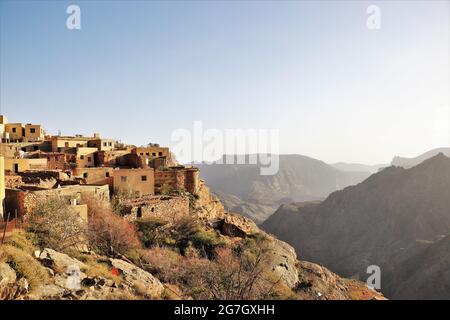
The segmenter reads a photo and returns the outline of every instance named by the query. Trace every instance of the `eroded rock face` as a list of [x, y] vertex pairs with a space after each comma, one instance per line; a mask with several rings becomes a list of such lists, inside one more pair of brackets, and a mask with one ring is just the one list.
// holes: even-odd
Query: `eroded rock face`
[[164, 287], [159, 280], [146, 271], [138, 267], [123, 260], [117, 259], [109, 259], [113, 267], [118, 269], [122, 273], [123, 277], [127, 284], [134, 288], [135, 290], [140, 292], [153, 298], [156, 298], [160, 296], [164, 289]]
[[198, 198], [195, 203], [193, 213], [197, 218], [208, 221], [212, 221], [217, 220], [223, 218], [225, 211], [224, 207], [220, 200], [210, 192], [209, 188], [205, 184], [203, 180], [200, 180], [199, 186], [199, 190], [197, 194]]
[[374, 290], [369, 288], [362, 282], [356, 280], [343, 278], [340, 277], [326, 268], [317, 264], [304, 261], [299, 261], [298, 266], [300, 276], [300, 280], [295, 290], [301, 298], [305, 299], [326, 300], [347, 300], [351, 299], [364, 300], [386, 300], [383, 295]]
[[267, 247], [269, 251], [268, 267], [271, 269], [275, 276], [281, 279], [288, 287], [293, 288], [298, 284], [299, 280], [298, 274], [298, 270], [296, 266], [297, 262], [297, 257], [294, 248], [289, 245], [288, 244], [268, 235], [267, 240], [268, 244]]

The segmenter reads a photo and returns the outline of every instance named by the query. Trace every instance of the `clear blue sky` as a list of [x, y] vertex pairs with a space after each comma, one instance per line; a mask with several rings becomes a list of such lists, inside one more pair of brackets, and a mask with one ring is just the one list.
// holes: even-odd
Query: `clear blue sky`
[[[413, 156], [435, 147], [446, 146], [450, 143], [449, 84], [449, 1], [411, 1], [364, 2], [356, 1], [287, 1], [232, 1], [228, 2], [196, 1], [7, 1], [0, 1], [1, 35], [1, 110], [11, 121], [43, 123], [49, 133], [56, 134], [59, 129], [65, 134], [100, 132], [104, 136], [136, 144], [155, 142], [171, 146], [170, 135], [177, 128], [191, 129], [194, 120], [202, 120], [206, 128], [247, 128], [280, 129], [281, 153], [300, 153], [330, 162], [339, 161], [372, 163], [389, 161], [394, 155]], [[81, 8], [82, 30], [69, 31], [66, 27], [66, 9], [69, 4], [78, 4]], [[368, 30], [366, 9], [369, 4], [378, 4], [382, 11], [381, 30]]]

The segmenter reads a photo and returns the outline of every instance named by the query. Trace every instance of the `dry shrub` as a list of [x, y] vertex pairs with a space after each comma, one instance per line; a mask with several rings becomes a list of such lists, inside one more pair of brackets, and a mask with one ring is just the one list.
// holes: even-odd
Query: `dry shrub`
[[202, 270], [197, 270], [198, 274], [197, 283], [192, 287], [198, 290], [192, 293], [194, 299], [234, 300], [262, 299], [266, 299], [271, 296], [278, 281], [271, 278], [271, 274], [266, 272], [264, 265], [264, 261], [267, 257], [267, 253], [262, 250], [255, 255], [244, 251], [238, 250], [241, 248], [217, 248], [215, 259], [208, 264], [208, 267]]
[[188, 256], [183, 256], [172, 250], [167, 248], [153, 248], [145, 251], [143, 258], [144, 262], [142, 266], [143, 268], [151, 273], [161, 281], [166, 284], [174, 285], [179, 288], [179, 291], [175, 293], [184, 297], [191, 296], [193, 291], [196, 291], [197, 284], [201, 273], [206, 269], [211, 262], [207, 259], [200, 258], [194, 253]]
[[88, 237], [91, 247], [100, 254], [113, 255], [118, 253], [123, 254], [132, 249], [140, 247], [140, 243], [135, 226], [113, 212], [111, 206], [106, 202], [102, 202], [92, 197], [83, 196], [82, 202], [88, 205]]

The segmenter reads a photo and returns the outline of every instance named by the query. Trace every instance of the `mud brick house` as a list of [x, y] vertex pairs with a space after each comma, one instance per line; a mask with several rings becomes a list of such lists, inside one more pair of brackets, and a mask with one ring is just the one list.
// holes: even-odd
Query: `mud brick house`
[[154, 188], [155, 185], [154, 180], [154, 170], [151, 168], [142, 168], [136, 169], [120, 169], [114, 170], [114, 175], [113, 180], [114, 190], [120, 192], [130, 192], [139, 196], [148, 195], [153, 195], [155, 191]]
[[147, 147], [139, 147], [131, 149], [131, 154], [136, 156], [133, 158], [138, 162], [132, 165], [139, 167], [146, 167], [148, 166], [156, 169], [160, 167], [166, 167], [170, 154], [169, 148], [165, 147], [161, 147], [155, 143], [154, 145]]
[[[110, 151], [114, 150], [115, 146], [115, 141], [111, 139], [106, 139], [96, 138], [92, 140], [89, 140], [88, 143], [88, 147], [92, 147], [97, 149], [99, 151]], [[99, 136], [99, 134], [94, 134], [97, 136]]]
[[130, 150], [123, 150], [103, 151], [101, 150], [96, 153], [95, 157], [96, 165], [99, 166], [109, 166], [113, 167], [120, 166], [129, 166], [128, 158], [127, 160], [126, 156], [130, 154]]
[[41, 152], [37, 152], [29, 156], [29, 158], [46, 159], [47, 159], [47, 169], [50, 170], [67, 170], [69, 169], [69, 165], [66, 160], [66, 154], [64, 153], [53, 152], [45, 153]]
[[23, 140], [28, 142], [39, 141], [43, 141], [45, 137], [45, 131], [41, 125], [27, 124], [26, 124], [24, 128], [24, 138]]
[[168, 158], [170, 154], [169, 152], [169, 148], [165, 147], [161, 147], [158, 145], [153, 145], [155, 146], [143, 147], [138, 147], [131, 149], [131, 153], [148, 158], [164, 157]]
[[95, 154], [97, 151], [97, 149], [93, 147], [78, 147], [76, 150], [76, 166], [80, 168], [84, 168], [93, 167], [95, 166]]
[[0, 129], [1, 141], [5, 143], [17, 143], [24, 142], [43, 141], [45, 138], [45, 131], [41, 125], [31, 124], [13, 123], [9, 123], [8, 119], [2, 115], [0, 117]]
[[22, 172], [29, 170], [47, 170], [47, 158], [36, 159], [20, 158], [16, 159], [6, 158], [5, 161], [5, 170], [13, 173]]
[[82, 179], [83, 182], [90, 185], [108, 185], [111, 189], [113, 186], [114, 168], [110, 167], [103, 167], [81, 168], [73, 168], [73, 176]]
[[96, 139], [96, 137], [84, 137], [80, 135], [79, 135], [71, 137], [72, 136], [52, 136], [51, 139], [52, 148], [52, 152], [66, 152], [68, 151], [73, 152], [73, 149], [85, 147], [88, 147], [88, 144], [89, 140]]
[[24, 137], [25, 132], [25, 128], [23, 124], [21, 123], [6, 123], [4, 127], [4, 141], [7, 142], [22, 142]]

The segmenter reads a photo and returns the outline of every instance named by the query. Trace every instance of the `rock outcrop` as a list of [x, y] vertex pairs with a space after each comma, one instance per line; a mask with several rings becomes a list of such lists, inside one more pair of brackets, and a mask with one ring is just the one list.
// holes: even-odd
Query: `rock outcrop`
[[259, 229], [253, 221], [249, 219], [239, 215], [230, 213], [226, 213], [223, 217], [219, 222], [219, 227], [222, 234], [231, 237], [239, 237], [244, 238], [248, 236], [256, 233], [260, 231]]
[[151, 298], [156, 298], [160, 296], [164, 289], [164, 287], [159, 280], [154, 277], [149, 273], [138, 267], [132, 264], [122, 260], [116, 259], [109, 259], [113, 267], [119, 270], [123, 276], [128, 285], [134, 288], [143, 294]]

